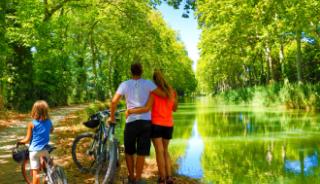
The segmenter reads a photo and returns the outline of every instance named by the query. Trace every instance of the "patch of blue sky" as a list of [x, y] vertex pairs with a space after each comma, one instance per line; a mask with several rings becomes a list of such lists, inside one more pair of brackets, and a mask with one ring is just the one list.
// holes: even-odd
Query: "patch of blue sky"
[[36, 47], [34, 45], [33, 48], [32, 46], [30, 50], [31, 52], [32, 53], [36, 53], [37, 51]]
[[183, 18], [182, 16], [184, 12], [183, 8], [177, 9], [172, 8], [174, 7], [169, 6], [165, 3], [162, 3], [157, 9], [162, 13], [163, 17], [168, 24], [173, 29], [177, 32], [180, 39], [184, 44], [188, 53], [188, 55], [193, 61], [193, 67], [194, 71], [196, 69], [196, 65], [199, 58], [199, 50], [197, 46], [198, 43], [200, 38], [201, 31], [202, 30], [198, 29], [198, 24], [196, 19], [194, 15], [194, 11], [190, 11], [190, 15], [189, 18]]

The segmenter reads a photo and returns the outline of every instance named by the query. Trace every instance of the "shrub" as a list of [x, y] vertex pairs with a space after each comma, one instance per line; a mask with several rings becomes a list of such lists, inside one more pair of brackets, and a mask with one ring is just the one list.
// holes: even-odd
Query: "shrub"
[[320, 84], [293, 84], [286, 82], [282, 84], [277, 83], [266, 86], [260, 86], [249, 88], [244, 88], [235, 90], [231, 90], [220, 94], [216, 96], [216, 99], [223, 99], [227, 103], [233, 103], [237, 104], [242, 103], [254, 105], [268, 106], [283, 105], [290, 109], [304, 109], [309, 110], [320, 109]]

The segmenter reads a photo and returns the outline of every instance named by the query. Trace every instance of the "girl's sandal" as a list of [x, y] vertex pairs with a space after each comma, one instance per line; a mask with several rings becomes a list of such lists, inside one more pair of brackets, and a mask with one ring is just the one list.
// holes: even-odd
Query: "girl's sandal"
[[159, 176], [157, 183], [158, 184], [166, 184], [165, 179], [160, 177]]
[[168, 176], [166, 180], [166, 184], [174, 184], [174, 180], [173, 177], [169, 176]]

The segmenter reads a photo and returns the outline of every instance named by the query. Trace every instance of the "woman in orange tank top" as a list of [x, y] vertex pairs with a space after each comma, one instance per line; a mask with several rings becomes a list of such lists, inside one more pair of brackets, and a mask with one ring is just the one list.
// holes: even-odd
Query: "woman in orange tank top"
[[155, 94], [151, 94], [147, 103], [145, 107], [143, 107], [132, 109], [128, 109], [126, 113], [127, 115], [132, 114], [137, 114], [147, 112], [152, 110], [151, 114], [152, 118], [152, 129], [151, 136], [153, 144], [155, 148], [159, 175], [158, 184], [173, 184], [170, 155], [168, 151], [169, 142], [172, 137], [173, 129], [173, 118], [172, 114], [177, 108], [177, 98], [176, 93], [172, 87], [167, 83], [162, 74], [159, 70], [156, 70], [153, 75], [153, 79], [155, 83], [162, 91], [166, 93], [167, 98], [160, 97]]

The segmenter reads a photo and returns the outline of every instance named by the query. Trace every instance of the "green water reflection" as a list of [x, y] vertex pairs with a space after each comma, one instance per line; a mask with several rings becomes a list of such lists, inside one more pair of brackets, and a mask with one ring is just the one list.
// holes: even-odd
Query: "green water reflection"
[[245, 106], [221, 105], [217, 106], [215, 102], [207, 98], [199, 98], [197, 99], [180, 103], [179, 111], [175, 113], [175, 121], [174, 138], [171, 143], [171, 150], [172, 156], [178, 166], [177, 172], [194, 178], [200, 178], [201, 182], [206, 184], [213, 183], [320, 183], [319, 151], [320, 143], [320, 131], [319, 114], [300, 111], [292, 111], [280, 110], [276, 108], [263, 109], [259, 108], [250, 108]]

